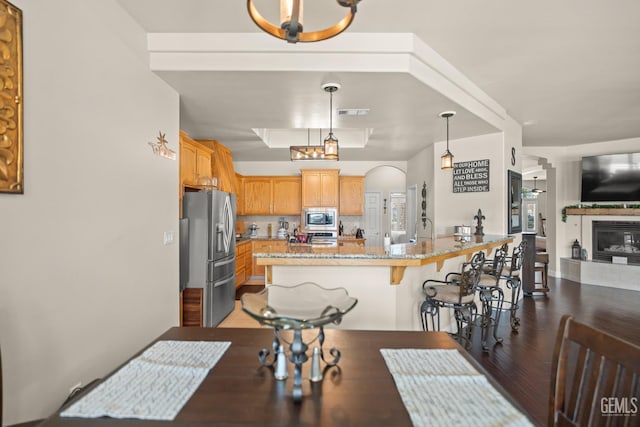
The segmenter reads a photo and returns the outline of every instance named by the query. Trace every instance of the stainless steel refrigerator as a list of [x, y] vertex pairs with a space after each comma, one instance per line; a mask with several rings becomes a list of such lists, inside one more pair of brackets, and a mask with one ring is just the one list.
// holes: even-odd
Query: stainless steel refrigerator
[[235, 297], [235, 235], [236, 195], [216, 190], [204, 190], [197, 192], [185, 192], [183, 202], [183, 215], [188, 221], [188, 245], [186, 268], [181, 269], [181, 286], [203, 289], [203, 325], [209, 327], [216, 326], [233, 310]]

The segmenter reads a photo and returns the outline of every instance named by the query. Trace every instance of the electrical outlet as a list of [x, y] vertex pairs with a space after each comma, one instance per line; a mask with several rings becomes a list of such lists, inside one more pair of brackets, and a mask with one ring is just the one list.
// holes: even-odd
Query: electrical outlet
[[169, 245], [174, 243], [175, 239], [175, 232], [173, 231], [165, 231], [163, 235], [163, 241], [164, 245]]
[[71, 394], [75, 390], [82, 387], [82, 382], [80, 381], [69, 389], [69, 394]]

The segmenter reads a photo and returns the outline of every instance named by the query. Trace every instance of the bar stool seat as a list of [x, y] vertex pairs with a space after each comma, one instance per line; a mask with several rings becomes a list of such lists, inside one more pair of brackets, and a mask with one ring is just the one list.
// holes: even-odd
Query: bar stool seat
[[[536, 254], [534, 268], [534, 283], [542, 285], [542, 289], [548, 290], [548, 269], [549, 257], [548, 253], [544, 252], [537, 252]], [[535, 275], [539, 272], [541, 278], [539, 282], [535, 280]]]

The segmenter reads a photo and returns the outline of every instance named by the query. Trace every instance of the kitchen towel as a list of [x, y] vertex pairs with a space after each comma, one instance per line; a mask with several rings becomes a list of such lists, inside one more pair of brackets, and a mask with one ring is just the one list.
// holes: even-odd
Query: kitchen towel
[[131, 418], [153, 420], [173, 420], [204, 379], [230, 346], [231, 342], [167, 341], [158, 341], [139, 356], [132, 360], [86, 395], [61, 413], [62, 417], [96, 418], [105, 416], [115, 418]]
[[391, 374], [412, 422], [415, 427], [439, 425], [510, 426], [532, 426], [529, 420], [489, 383], [486, 377], [478, 372], [457, 350], [427, 349], [381, 349], [380, 351]]

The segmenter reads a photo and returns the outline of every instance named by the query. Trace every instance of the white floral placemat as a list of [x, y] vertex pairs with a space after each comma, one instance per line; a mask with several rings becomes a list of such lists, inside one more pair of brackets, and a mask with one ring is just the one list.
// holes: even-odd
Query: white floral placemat
[[173, 420], [207, 375], [210, 369], [214, 367], [229, 347], [231, 342], [169, 341], [158, 341], [141, 355], [131, 361], [85, 396], [62, 412], [60, 416], [67, 417], [96, 418], [105, 416], [115, 418], [132, 418], [152, 420]]
[[477, 426], [532, 426], [531, 422], [491, 385], [485, 376], [479, 373], [457, 350], [427, 349], [381, 349], [380, 351], [391, 374], [405, 406], [415, 427], [422, 426], [470, 425]]

